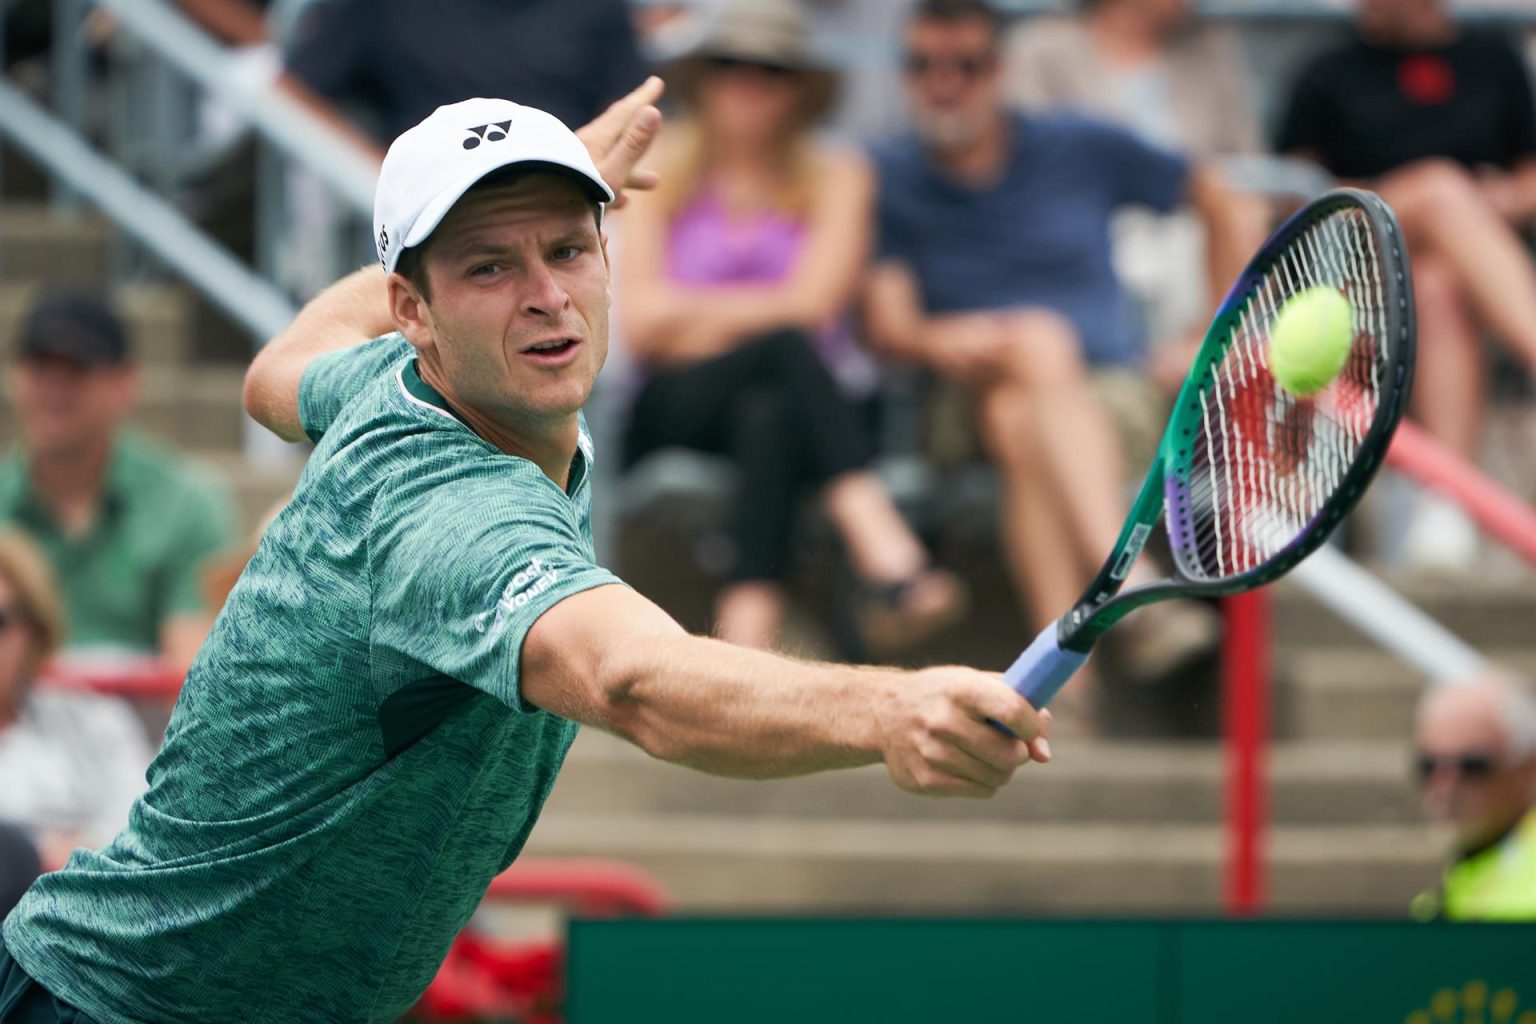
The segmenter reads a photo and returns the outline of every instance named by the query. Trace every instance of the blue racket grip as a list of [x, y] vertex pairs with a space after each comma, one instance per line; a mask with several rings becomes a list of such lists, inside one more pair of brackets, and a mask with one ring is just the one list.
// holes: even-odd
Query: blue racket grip
[[[1053, 620], [1004, 673], [1004, 681], [1024, 697], [1037, 709], [1042, 709], [1071, 678], [1088, 658], [1088, 653], [1061, 649], [1057, 637], [1057, 623]], [[992, 721], [993, 726], [1012, 735], [1011, 731], [1000, 723]]]

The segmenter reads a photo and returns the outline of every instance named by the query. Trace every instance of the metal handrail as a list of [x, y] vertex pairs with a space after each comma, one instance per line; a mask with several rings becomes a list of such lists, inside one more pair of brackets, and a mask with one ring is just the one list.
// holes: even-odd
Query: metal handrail
[[287, 297], [212, 241], [170, 204], [132, 179], [114, 163], [93, 149], [63, 122], [43, 110], [12, 85], [0, 77], [0, 131], [79, 194], [93, 202], [160, 259], [201, 288], [222, 310], [261, 339], [277, 335], [293, 318], [297, 310]]
[[334, 127], [274, 84], [252, 84], [228, 73], [228, 60], [223, 48], [201, 29], [162, 0], [93, 0], [99, 7], [112, 13], [124, 31], [243, 117], [267, 141], [288, 158], [319, 176], [355, 211], [371, 217], [378, 166], [376, 158], [341, 137]]

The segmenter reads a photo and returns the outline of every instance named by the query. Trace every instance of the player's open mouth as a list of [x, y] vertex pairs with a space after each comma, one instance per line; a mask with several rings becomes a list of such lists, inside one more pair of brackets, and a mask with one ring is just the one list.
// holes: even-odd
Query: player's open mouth
[[580, 340], [573, 338], [559, 338], [537, 343], [523, 350], [522, 355], [542, 365], [555, 366], [561, 365], [570, 360], [580, 346]]

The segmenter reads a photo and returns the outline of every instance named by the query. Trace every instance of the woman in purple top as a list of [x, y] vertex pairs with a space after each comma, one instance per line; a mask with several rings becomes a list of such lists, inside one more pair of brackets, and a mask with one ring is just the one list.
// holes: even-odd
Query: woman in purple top
[[682, 447], [731, 456], [742, 474], [731, 526], [737, 561], [716, 605], [716, 631], [726, 640], [764, 648], [775, 643], [787, 603], [783, 580], [789, 566], [796, 509], [801, 495], [814, 490], [871, 590], [870, 641], [879, 647], [916, 639], [957, 614], [961, 593], [953, 575], [927, 567], [927, 554], [868, 465], [871, 453], [866, 427], [839, 385], [858, 387], [866, 369], [846, 327], [845, 313], [859, 282], [869, 247], [874, 182], [861, 158], [814, 142], [811, 130], [833, 100], [835, 78], [809, 58], [804, 18], [788, 0], [739, 0], [724, 9], [706, 40], [666, 76], [688, 110], [664, 141], [662, 185], [654, 194], [634, 197], [625, 218], [619, 272], [623, 337], [647, 375], [633, 405], [626, 454], [631, 463], [663, 447]]

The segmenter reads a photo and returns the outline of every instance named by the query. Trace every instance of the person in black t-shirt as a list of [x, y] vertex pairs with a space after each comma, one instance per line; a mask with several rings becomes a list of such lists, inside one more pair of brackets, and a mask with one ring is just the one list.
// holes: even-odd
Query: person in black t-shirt
[[[1527, 370], [1536, 371], [1536, 272], [1517, 230], [1536, 221], [1536, 108], [1526, 66], [1517, 50], [1496, 35], [1459, 29], [1443, 0], [1361, 0], [1355, 40], [1316, 59], [1302, 74], [1291, 95], [1276, 148], [1315, 160], [1339, 179], [1373, 189], [1389, 201], [1403, 221], [1413, 262], [1420, 326], [1420, 370], [1415, 389], [1416, 413], [1432, 433], [1467, 457], [1477, 452], [1486, 382], [1481, 338], [1492, 332]], [[1453, 527], [1443, 513], [1430, 518], [1442, 540]], [[1462, 552], [1447, 551], [1432, 561], [1456, 561]]]

